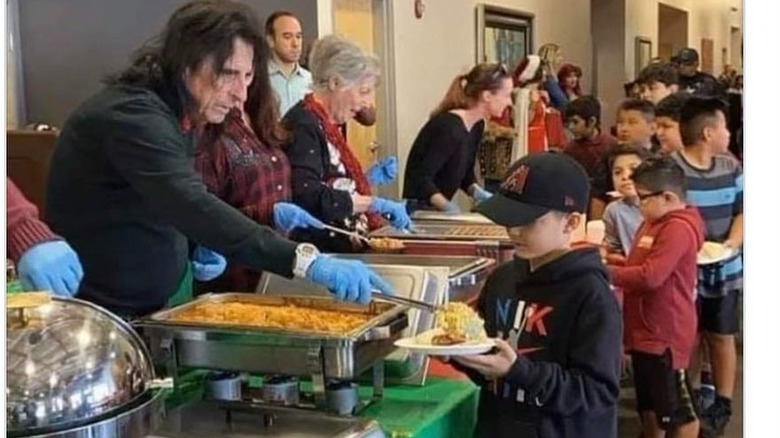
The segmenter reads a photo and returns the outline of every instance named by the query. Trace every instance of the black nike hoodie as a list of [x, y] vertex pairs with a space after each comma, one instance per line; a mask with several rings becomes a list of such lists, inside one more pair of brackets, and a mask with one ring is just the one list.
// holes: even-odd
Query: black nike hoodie
[[505, 338], [512, 346], [517, 346], [518, 358], [506, 376], [496, 381], [488, 381], [474, 371], [459, 365], [481, 388], [476, 437], [493, 438], [571, 438], [580, 437], [609, 438], [617, 436], [617, 403], [619, 392], [622, 328], [622, 319], [616, 299], [609, 286], [608, 276], [597, 249], [573, 250], [531, 272], [527, 260], [516, 259], [501, 266], [489, 277], [478, 302], [478, 310], [484, 319], [488, 336]]

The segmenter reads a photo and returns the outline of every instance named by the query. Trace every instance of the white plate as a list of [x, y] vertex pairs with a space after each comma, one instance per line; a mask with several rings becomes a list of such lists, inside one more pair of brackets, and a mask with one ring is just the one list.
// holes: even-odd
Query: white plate
[[488, 339], [478, 342], [470, 342], [453, 345], [433, 345], [430, 340], [436, 335], [442, 333], [440, 329], [433, 329], [419, 334], [415, 337], [402, 338], [395, 342], [395, 346], [417, 352], [433, 356], [462, 356], [482, 354], [491, 350], [495, 345], [494, 340]]
[[705, 244], [712, 245], [716, 245], [721, 248], [721, 252], [717, 257], [713, 258], [707, 258], [703, 255], [701, 250], [697, 256], [697, 263], [700, 265], [705, 265], [718, 263], [727, 260], [735, 255], [737, 251], [736, 249], [730, 248], [725, 247], [723, 244], [715, 242], [705, 242]]

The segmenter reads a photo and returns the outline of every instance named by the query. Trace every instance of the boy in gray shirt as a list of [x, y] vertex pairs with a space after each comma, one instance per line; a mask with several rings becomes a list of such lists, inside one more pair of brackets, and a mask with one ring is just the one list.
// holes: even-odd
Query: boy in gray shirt
[[608, 159], [616, 199], [609, 203], [605, 210], [603, 218], [605, 229], [605, 235], [603, 244], [607, 252], [607, 259], [613, 263], [625, 261], [625, 258], [632, 246], [634, 236], [643, 219], [639, 207], [639, 202], [631, 176], [634, 168], [653, 155], [650, 151], [642, 147], [626, 145], [621, 145], [612, 149], [609, 154]]

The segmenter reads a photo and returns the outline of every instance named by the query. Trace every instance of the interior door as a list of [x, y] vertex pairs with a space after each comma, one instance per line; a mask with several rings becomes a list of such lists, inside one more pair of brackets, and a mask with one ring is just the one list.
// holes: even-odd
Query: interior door
[[[373, 0], [334, 0], [334, 19], [333, 26], [334, 32], [347, 38], [369, 52], [376, 53], [374, 38], [374, 9]], [[366, 127], [352, 120], [347, 124], [347, 141], [350, 148], [354, 151], [364, 168], [370, 165], [376, 158], [374, 154], [375, 150], [374, 143], [377, 137], [377, 125]]]

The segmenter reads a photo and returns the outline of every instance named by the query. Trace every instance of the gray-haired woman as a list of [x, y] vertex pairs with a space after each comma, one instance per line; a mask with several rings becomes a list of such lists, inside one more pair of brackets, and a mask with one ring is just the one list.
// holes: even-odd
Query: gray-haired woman
[[[340, 228], [363, 232], [380, 227], [385, 217], [395, 227], [402, 230], [412, 225], [404, 204], [371, 195], [371, 185], [379, 182], [383, 173], [392, 173], [390, 168], [371, 168], [368, 175], [364, 174], [361, 164], [348, 146], [339, 126], [353, 118], [361, 111], [374, 105], [375, 92], [380, 76], [378, 59], [342, 37], [329, 35], [315, 42], [309, 57], [309, 65], [313, 81], [313, 91], [286, 113], [283, 122], [292, 135], [291, 142], [286, 149], [292, 168], [292, 190], [293, 202], [324, 222], [332, 224]], [[292, 237], [297, 240], [312, 242], [328, 252], [352, 252], [360, 249], [358, 243], [323, 230], [299, 230]]]

